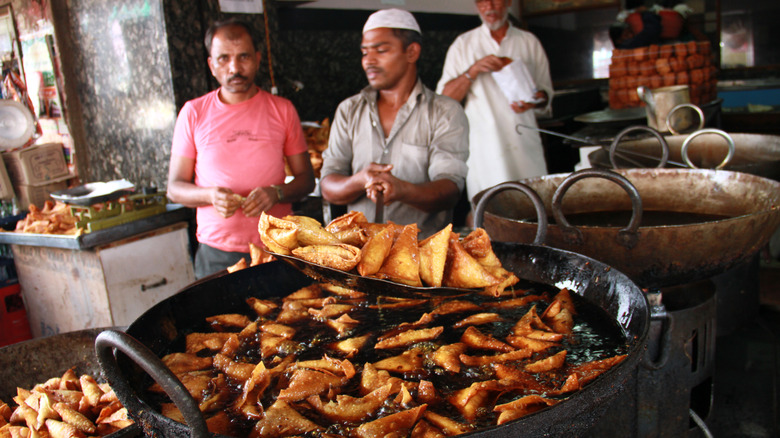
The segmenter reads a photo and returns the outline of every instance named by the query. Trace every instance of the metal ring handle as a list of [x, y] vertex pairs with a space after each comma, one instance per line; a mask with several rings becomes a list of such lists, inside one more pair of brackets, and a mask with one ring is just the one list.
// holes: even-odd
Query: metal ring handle
[[609, 154], [609, 158], [612, 165], [615, 169], [619, 168], [615, 160], [617, 153], [617, 146], [625, 135], [634, 131], [644, 131], [649, 133], [655, 137], [660, 142], [662, 150], [662, 154], [659, 163], [656, 167], [658, 168], [662, 168], [667, 164], [669, 155], [670, 153], [668, 144], [662, 135], [656, 130], [648, 126], [636, 125], [634, 126], [630, 126], [620, 131], [610, 145]]
[[500, 192], [511, 189], [519, 190], [527, 195], [533, 203], [537, 216], [537, 232], [533, 244], [536, 245], [542, 245], [546, 239], [547, 227], [548, 224], [546, 211], [543, 202], [537, 193], [532, 188], [525, 184], [518, 182], [503, 182], [487, 190], [476, 204], [474, 215], [476, 228], [482, 228], [483, 224], [484, 216], [488, 201], [494, 196]]
[[[114, 349], [121, 351], [125, 354], [153, 378], [164, 390], [181, 412], [191, 432], [191, 438], [206, 438], [211, 436], [197, 403], [177, 377], [162, 362], [150, 349], [131, 336], [117, 330], [107, 330], [102, 332], [96, 337], [95, 345], [98, 361], [109, 383], [124, 406], [130, 411], [140, 414], [154, 412], [151, 408], [140, 399], [120, 369], [114, 353]], [[155, 429], [154, 425], [143, 424], [142, 429], [146, 431], [150, 428]], [[147, 421], [142, 416], [141, 421]]]
[[637, 244], [639, 236], [638, 229], [641, 222], [643, 211], [641, 198], [637, 189], [627, 178], [615, 172], [605, 169], [583, 169], [569, 175], [555, 191], [552, 201], [552, 212], [557, 224], [573, 243], [582, 244], [584, 240], [582, 231], [569, 223], [562, 212], [561, 206], [564, 195], [573, 184], [583, 178], [596, 177], [607, 179], [620, 185], [628, 194], [632, 203], [632, 215], [628, 225], [618, 232], [617, 239], [619, 244], [629, 249], [633, 248]]
[[688, 166], [694, 169], [698, 167], [692, 163], [688, 156], [688, 149], [693, 138], [694, 138], [702, 134], [710, 133], [720, 135], [727, 141], [729, 148], [727, 155], [724, 159], [715, 169], [723, 169], [731, 160], [735, 153], [735, 143], [732, 137], [724, 131], [718, 129], [711, 128], [707, 129], [700, 129], [693, 133], [684, 140], [681, 149], [681, 154], [684, 161]]
[[666, 125], [670, 132], [673, 134], [679, 135], [681, 133], [672, 127], [671, 122], [671, 117], [674, 113], [680, 109], [688, 107], [693, 109], [698, 114], [699, 118], [699, 125], [697, 130], [701, 130], [704, 126], [705, 122], [705, 117], [702, 110], [697, 105], [689, 103], [683, 103], [677, 105], [670, 110], [666, 117]]

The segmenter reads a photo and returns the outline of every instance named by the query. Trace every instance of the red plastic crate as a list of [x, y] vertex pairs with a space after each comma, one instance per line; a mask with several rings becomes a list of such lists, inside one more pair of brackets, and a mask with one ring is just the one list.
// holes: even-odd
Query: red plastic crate
[[23, 301], [21, 295], [20, 285], [18, 283], [0, 288], [0, 347], [31, 339], [32, 336]]

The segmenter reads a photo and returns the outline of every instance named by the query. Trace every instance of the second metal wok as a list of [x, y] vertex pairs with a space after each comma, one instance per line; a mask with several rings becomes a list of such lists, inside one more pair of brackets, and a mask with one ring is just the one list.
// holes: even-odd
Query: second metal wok
[[[621, 270], [641, 287], [661, 287], [689, 282], [710, 277], [748, 259], [764, 246], [780, 223], [780, 182], [740, 172], [693, 169], [623, 169], [614, 171], [586, 169], [572, 174], [557, 174], [519, 181], [536, 192], [543, 201], [549, 216], [556, 216], [557, 223], [547, 225], [546, 245], [580, 253], [602, 261]], [[536, 215], [533, 204], [526, 195], [517, 191], [505, 190], [499, 185], [475, 195], [477, 226], [483, 226], [494, 241], [532, 242], [537, 231]], [[634, 215], [630, 223], [613, 226], [592, 225], [575, 227], [560, 223], [568, 215], [585, 212], [632, 211], [633, 204]], [[642, 211], [691, 213], [724, 217], [719, 220], [678, 225], [642, 225]], [[636, 200], [628, 195], [625, 187], [614, 183], [621, 178], [634, 186], [640, 199], [638, 213]]]
[[[780, 136], [760, 134], [728, 133], [734, 143], [734, 154], [730, 161], [725, 165], [724, 170], [744, 172], [780, 181]], [[728, 154], [728, 142], [718, 134], [704, 133], [688, 141], [687, 156], [695, 167], [708, 169], [714, 168], [720, 164]], [[618, 157], [615, 164], [620, 168], [635, 167], [637, 162], [648, 168], [656, 167], [658, 159], [648, 157], [661, 157], [661, 146], [654, 137], [638, 140], [625, 140], [619, 143], [618, 150], [635, 163], [630, 162]], [[664, 137], [669, 147], [669, 160], [680, 163], [684, 162], [682, 155], [683, 144], [690, 135], [672, 135]], [[593, 167], [610, 169], [614, 167], [610, 159], [608, 149], [597, 149], [587, 156]]]
[[[120, 399], [148, 435], [174, 437], [209, 436], [194, 404], [195, 415], [188, 417], [187, 402], [174, 394], [187, 391], [162, 378], [157, 381], [163, 385], [185, 415], [192, 428], [164, 417], [155, 411], [144, 391], [151, 382], [147, 373], [154, 369], [156, 358], [172, 351], [181, 351], [186, 333], [206, 330], [205, 317], [222, 313], [242, 313], [254, 315], [245, 301], [249, 296], [262, 297], [283, 296], [311, 283], [311, 279], [283, 261], [276, 261], [196, 283], [151, 308], [129, 326], [126, 332], [131, 338], [126, 339], [118, 332], [107, 331], [98, 336], [96, 346], [100, 362], [106, 376]], [[521, 279], [559, 287], [566, 287], [603, 309], [622, 331], [628, 350], [627, 358], [581, 390], [552, 407], [503, 425], [474, 432], [468, 436], [495, 437], [579, 436], [602, 414], [643, 357], [649, 325], [648, 303], [641, 290], [622, 273], [596, 260], [566, 251], [538, 246], [497, 242], [492, 246], [505, 267], [516, 273]], [[132, 357], [133, 363], [120, 353], [115, 357], [115, 348]], [[145, 348], [138, 354], [136, 343]]]

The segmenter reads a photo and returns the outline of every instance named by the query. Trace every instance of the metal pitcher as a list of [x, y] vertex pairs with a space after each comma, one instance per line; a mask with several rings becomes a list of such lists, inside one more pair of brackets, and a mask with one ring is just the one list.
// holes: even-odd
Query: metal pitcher
[[661, 132], [668, 132], [677, 133], [688, 128], [693, 125], [693, 119], [691, 111], [677, 111], [682, 108], [691, 108], [698, 113], [702, 125], [704, 120], [704, 116], [698, 107], [690, 103], [690, 93], [688, 85], [675, 85], [651, 90], [643, 86], [637, 87], [637, 93], [640, 99], [646, 103], [647, 125]]

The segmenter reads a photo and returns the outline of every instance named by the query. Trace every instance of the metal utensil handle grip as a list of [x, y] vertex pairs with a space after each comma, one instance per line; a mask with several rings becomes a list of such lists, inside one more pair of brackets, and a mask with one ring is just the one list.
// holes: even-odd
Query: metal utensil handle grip
[[116, 330], [107, 330], [100, 333], [96, 338], [95, 345], [98, 361], [109, 383], [125, 407], [137, 413], [146, 412], [152, 412], [151, 408], [140, 399], [120, 369], [114, 353], [114, 349], [121, 351], [125, 354], [153, 378], [164, 390], [181, 412], [191, 431], [192, 438], [202, 438], [211, 437], [206, 424], [197, 403], [177, 377], [162, 362], [151, 350], [130, 335]]
[[705, 122], [705, 117], [700, 107], [694, 104], [688, 103], [681, 103], [672, 108], [669, 112], [666, 117], [666, 125], [671, 133], [677, 135], [681, 134], [671, 124], [672, 115], [677, 111], [683, 108], [691, 108], [696, 112], [699, 117], [699, 125], [697, 130], [701, 130], [704, 126]]
[[726, 139], [729, 149], [727, 155], [724, 159], [715, 169], [723, 169], [731, 160], [735, 153], [735, 143], [732, 137], [724, 131], [717, 129], [712, 128], [708, 129], [701, 129], [693, 133], [684, 140], [681, 149], [681, 154], [684, 161], [690, 168], [698, 168], [689, 158], [688, 153], [688, 149], [692, 140], [699, 135], [710, 133], [719, 135]]
[[537, 215], [537, 230], [533, 244], [538, 245], [542, 245], [546, 239], [547, 227], [548, 223], [546, 211], [543, 202], [539, 196], [532, 188], [525, 184], [518, 182], [505, 182], [497, 185], [485, 192], [476, 205], [474, 215], [476, 228], [482, 228], [484, 219], [484, 214], [489, 200], [498, 193], [507, 190], [512, 189], [521, 191], [529, 197], [533, 204]]
[[662, 155], [656, 168], [663, 168], [667, 163], [669, 155], [669, 148], [668, 144], [662, 135], [656, 130], [648, 126], [636, 125], [634, 126], [630, 126], [620, 131], [611, 143], [609, 151], [609, 158], [613, 168], [617, 169], [619, 167], [616, 162], [617, 148], [623, 137], [629, 133], [635, 131], [644, 131], [649, 133], [655, 137], [660, 142], [662, 150]]
[[573, 184], [583, 178], [596, 177], [607, 179], [620, 185], [628, 194], [632, 203], [632, 214], [629, 224], [618, 232], [618, 243], [629, 249], [633, 248], [638, 241], [639, 236], [638, 229], [641, 222], [643, 211], [642, 200], [636, 187], [624, 176], [606, 169], [583, 169], [569, 175], [555, 191], [552, 201], [552, 212], [557, 224], [565, 234], [575, 237], [571, 238], [576, 244], [581, 244], [584, 240], [582, 231], [569, 223], [563, 214], [561, 206], [564, 195]]

